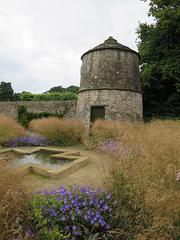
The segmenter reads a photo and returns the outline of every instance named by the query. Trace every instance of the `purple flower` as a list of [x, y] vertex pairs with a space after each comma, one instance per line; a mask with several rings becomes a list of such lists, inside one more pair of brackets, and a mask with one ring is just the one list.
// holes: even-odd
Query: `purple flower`
[[51, 217], [56, 217], [57, 215], [56, 211], [54, 209], [51, 209], [49, 210], [50, 214]]
[[61, 221], [66, 221], [66, 216], [63, 215], [61, 218]]
[[73, 225], [72, 228], [74, 232], [77, 228], [76, 225]]
[[70, 229], [70, 226], [67, 225], [66, 227], [66, 231], [68, 231], [69, 233]]
[[94, 220], [92, 218], [90, 221], [91, 225], [95, 224], [94, 223]]
[[[47, 191], [41, 192], [41, 194], [36, 196], [38, 200], [42, 196], [41, 209], [42, 212], [41, 221], [43, 217], [43, 221], [47, 223], [47, 228], [52, 229], [56, 226], [64, 235], [68, 235], [69, 239], [78, 239], [80, 234], [85, 240], [88, 232], [94, 231], [94, 224], [98, 224], [98, 228], [96, 228], [96, 231], [103, 231], [109, 228], [109, 223], [111, 220], [110, 212], [111, 210], [111, 203], [110, 205], [111, 198], [111, 194], [104, 190], [97, 189], [95, 191], [85, 186], [81, 187], [75, 186], [70, 190], [63, 187], [56, 190]], [[37, 208], [38, 205], [33, 207]]]
[[39, 135], [34, 135], [36, 134], [28, 136], [17, 137], [9, 141], [6, 145], [10, 147], [27, 146], [45, 146], [49, 144], [48, 140], [44, 137]]
[[41, 194], [43, 192], [41, 191], [36, 191], [35, 194]]
[[65, 206], [61, 207], [61, 212], [65, 213], [66, 212], [66, 208], [64, 207]]
[[76, 236], [77, 236], [81, 234], [77, 231], [75, 231], [74, 234]]
[[103, 210], [107, 211], [108, 209], [109, 211], [109, 208], [107, 204], [106, 203], [103, 207]]
[[101, 219], [100, 218], [99, 223], [103, 228], [105, 225], [105, 221]]
[[82, 203], [83, 206], [86, 206], [87, 205], [87, 201], [85, 199]]
[[70, 205], [68, 203], [65, 207], [66, 210], [69, 210], [70, 209]]
[[106, 141], [99, 144], [97, 148], [98, 151], [102, 153], [114, 154], [112, 155], [117, 158], [120, 156], [120, 143], [118, 141], [111, 139], [110, 139], [106, 140]]

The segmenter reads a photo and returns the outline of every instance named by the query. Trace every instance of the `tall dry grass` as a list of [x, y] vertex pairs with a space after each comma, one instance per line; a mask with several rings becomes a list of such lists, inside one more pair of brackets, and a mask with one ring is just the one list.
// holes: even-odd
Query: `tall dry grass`
[[14, 120], [8, 117], [2, 116], [0, 116], [0, 145], [5, 143], [15, 137], [20, 136], [21, 136], [25, 135], [25, 131], [23, 127], [22, 127]]
[[[117, 230], [117, 239], [156, 240], [168, 240], [172, 239], [176, 240], [180, 239], [180, 183], [176, 177], [180, 169], [180, 121], [164, 121], [156, 120], [146, 124], [114, 122], [108, 123], [98, 122], [92, 130], [94, 135], [98, 133], [98, 138], [102, 140], [111, 137], [120, 142], [120, 155], [118, 160], [112, 159], [109, 170], [110, 176], [108, 179], [108, 185], [114, 194], [117, 201], [115, 209], [114, 225]], [[109, 129], [112, 129], [112, 134], [109, 134]]]
[[25, 209], [29, 203], [30, 199], [30, 195], [26, 192], [26, 190], [22, 184], [22, 180], [23, 176], [19, 174], [14, 170], [9, 169], [3, 161], [4, 160], [0, 159], [0, 239], [2, 240], [6, 240], [19, 239], [23, 240], [28, 238], [28, 236], [25, 229], [25, 223], [27, 220], [27, 216], [25, 216]]
[[[101, 143], [106, 140], [114, 139], [118, 141], [125, 135], [127, 134], [127, 130], [132, 128], [132, 124], [131, 122], [109, 121], [97, 120], [93, 125], [90, 132], [90, 136], [86, 139], [85, 140], [85, 144], [87, 148], [94, 149]], [[133, 127], [134, 126], [137, 125], [138, 127], [139, 123], [134, 123]]]
[[84, 132], [84, 127], [82, 123], [78, 121], [70, 119], [61, 119], [53, 117], [51, 118], [47, 118], [35, 120], [30, 121], [29, 129], [34, 132], [35, 132], [44, 136], [51, 141], [52, 144], [57, 145], [63, 146], [64, 145], [72, 145], [80, 143], [82, 139]]

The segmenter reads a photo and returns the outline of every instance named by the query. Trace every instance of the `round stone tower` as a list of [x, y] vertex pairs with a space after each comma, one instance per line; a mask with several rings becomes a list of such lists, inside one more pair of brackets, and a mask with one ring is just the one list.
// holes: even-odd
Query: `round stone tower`
[[84, 122], [88, 128], [96, 119], [115, 120], [135, 120], [142, 119], [143, 114], [142, 109], [142, 97], [139, 76], [139, 56], [137, 52], [119, 43], [110, 36], [108, 39], [96, 47], [84, 53], [81, 58], [82, 59], [81, 76], [80, 89], [78, 93], [77, 114], [78, 119]]

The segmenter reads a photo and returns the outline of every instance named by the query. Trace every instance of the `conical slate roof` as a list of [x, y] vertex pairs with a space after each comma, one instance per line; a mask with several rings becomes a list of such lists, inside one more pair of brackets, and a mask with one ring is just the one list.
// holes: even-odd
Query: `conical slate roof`
[[139, 57], [139, 54], [135, 51], [126, 46], [123, 45], [117, 42], [116, 38], [115, 40], [111, 35], [109, 38], [104, 41], [104, 43], [100, 44], [97, 46], [89, 50], [82, 55], [81, 60], [83, 57], [83, 56], [90, 52], [101, 50], [108, 49], [116, 49], [122, 51], [127, 51], [132, 52], [138, 55]]

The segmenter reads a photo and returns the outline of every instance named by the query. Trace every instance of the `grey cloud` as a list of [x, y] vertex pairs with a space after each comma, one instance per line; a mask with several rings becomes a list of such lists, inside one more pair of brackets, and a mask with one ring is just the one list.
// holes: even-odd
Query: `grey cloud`
[[119, 42], [137, 50], [135, 41], [136, 37], [135, 32], [138, 25], [138, 21], [143, 21], [147, 20], [146, 14], [148, 10], [147, 4], [139, 0], [44, 0], [0, 0], [1, 9], [0, 12], [0, 81], [8, 80], [12, 82], [15, 91], [26, 91], [39, 92], [44, 91], [53, 86], [60, 85], [67, 86], [72, 84], [78, 86], [80, 78], [80, 67], [81, 63], [80, 58], [84, 52], [102, 42], [110, 35], [116, 38]]

